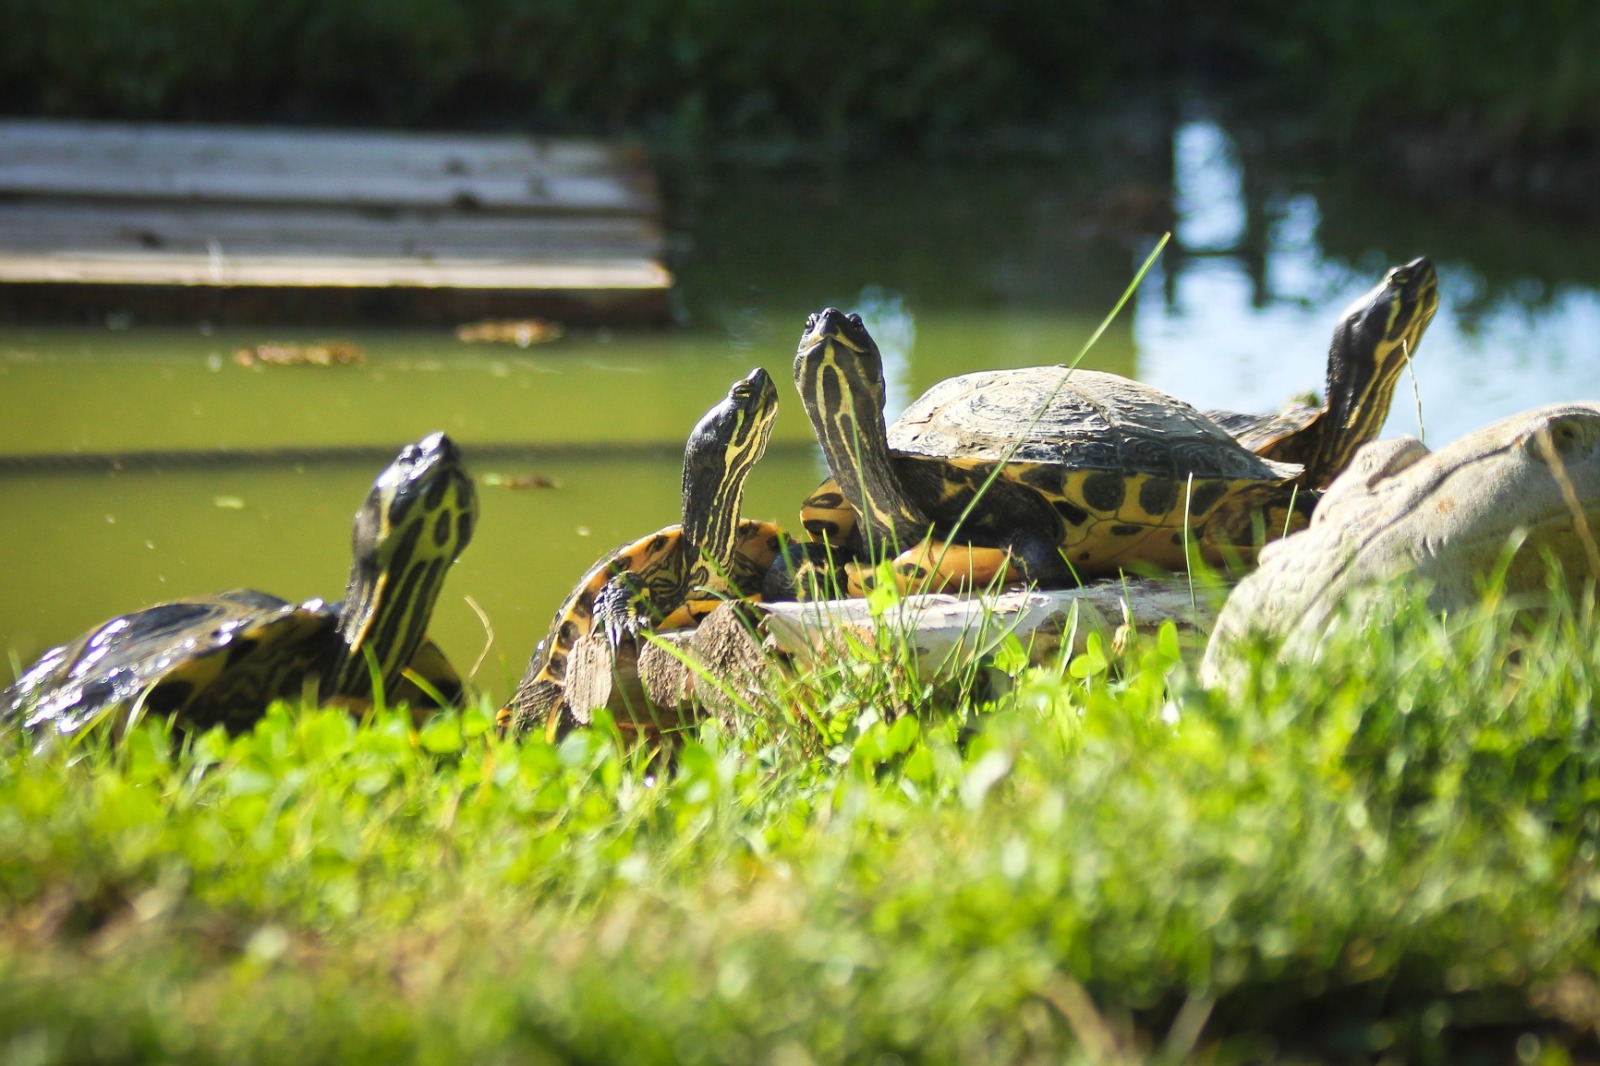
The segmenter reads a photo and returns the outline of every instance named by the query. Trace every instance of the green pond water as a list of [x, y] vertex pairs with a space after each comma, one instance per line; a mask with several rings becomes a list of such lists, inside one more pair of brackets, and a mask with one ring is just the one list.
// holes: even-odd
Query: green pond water
[[[681, 442], [700, 415], [752, 366], [766, 366], [784, 386], [784, 405], [769, 454], [750, 479], [745, 514], [793, 524], [797, 504], [824, 472], [789, 380], [794, 344], [807, 313], [830, 304], [862, 312], [885, 350], [892, 414], [939, 378], [976, 369], [1071, 360], [1121, 293], [1154, 240], [1127, 233], [1114, 193], [1137, 203], [1147, 176], [1078, 164], [991, 167], [903, 166], [789, 178], [725, 176], [699, 184], [675, 223], [684, 251], [678, 274], [685, 325], [673, 329], [580, 331], [530, 350], [462, 344], [448, 331], [169, 327], [114, 322], [103, 328], [0, 326], [0, 457], [226, 448], [362, 448], [363, 459], [41, 471], [20, 463], [1, 466], [0, 648], [19, 663], [115, 614], [172, 597], [247, 585], [293, 599], [342, 593], [353, 513], [385, 459], [381, 451], [442, 428], [464, 445], [480, 483], [482, 523], [446, 586], [433, 631], [463, 669], [483, 655], [476, 683], [497, 700], [507, 695], [566, 589], [607, 548], [677, 520]], [[1173, 130], [1152, 179], [1174, 184], [1178, 216], [1173, 247], [1082, 364], [1140, 377], [1199, 405], [1266, 410], [1321, 383], [1327, 339], [1341, 309], [1394, 263], [1428, 253], [1441, 268], [1442, 308], [1396, 398], [1387, 433], [1419, 433], [1435, 446], [1502, 415], [1557, 399], [1600, 398], [1600, 244], [1594, 231], [1451, 205], [1393, 200], [1330, 174], [1246, 158], [1221, 126], [1199, 119]], [[232, 352], [265, 341], [329, 341], [358, 343], [366, 362], [323, 369], [241, 367]], [[533, 474], [553, 487], [512, 489], [492, 482]]]

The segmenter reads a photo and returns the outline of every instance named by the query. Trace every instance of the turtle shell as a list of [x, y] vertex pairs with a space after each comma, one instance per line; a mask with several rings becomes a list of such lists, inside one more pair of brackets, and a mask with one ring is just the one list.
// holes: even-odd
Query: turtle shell
[[73, 641], [50, 650], [6, 692], [2, 711], [29, 727], [73, 734], [113, 707], [132, 704], [142, 696], [145, 713], [164, 714], [180, 712], [200, 726], [237, 721], [247, 703], [258, 713], [273, 699], [299, 694], [303, 678], [322, 675], [331, 665], [337, 614], [320, 599], [297, 605], [254, 590], [233, 591], [164, 603], [111, 620]]
[[[937, 523], [954, 519], [997, 464], [1003, 481], [1029, 489], [1060, 516], [1059, 541], [1070, 563], [1087, 573], [1104, 572], [1136, 559], [1171, 568], [1183, 565], [1186, 540], [1179, 527], [1198, 529], [1232, 502], [1251, 508], [1295, 479], [1301, 467], [1260, 458], [1188, 404], [1148, 385], [1109, 373], [1049, 366], [978, 372], [947, 379], [931, 387], [887, 430], [890, 449], [924, 469], [937, 471], [942, 484], [938, 501], [922, 496]], [[1002, 494], [973, 514], [968, 526], [978, 531], [1017, 521]], [[1249, 541], [1242, 528], [1223, 540]], [[901, 457], [902, 478], [913, 475]]]
[[934, 457], [1050, 465], [1133, 476], [1189, 477], [1277, 484], [1296, 476], [1298, 467], [1260, 459], [1189, 404], [1147, 385], [1114, 374], [1055, 366], [977, 372], [947, 379], [931, 387], [889, 427], [889, 445], [896, 452]]
[[[241, 589], [164, 603], [114, 618], [73, 641], [51, 649], [0, 697], [0, 718], [11, 718], [27, 728], [74, 734], [107, 712], [140, 701], [145, 714], [179, 714], [187, 725], [203, 729], [219, 723], [234, 731], [248, 728], [273, 700], [298, 698], [310, 687], [326, 693], [340, 652], [337, 633], [340, 606], [316, 598], [297, 605], [257, 590]], [[432, 691], [447, 699], [459, 698], [463, 684], [434, 643], [425, 640], [413, 657], [412, 670]], [[430, 701], [432, 695], [413, 684], [404, 688], [400, 698], [418, 704]]]
[[620, 577], [647, 594], [652, 602], [670, 608], [651, 629], [662, 630], [691, 627], [723, 601], [721, 597], [748, 598], [759, 594], [767, 570], [779, 554], [783, 533], [775, 524], [742, 519], [738, 528], [728, 574], [711, 574], [695, 596], [684, 602], [672, 601], [658, 589], [674, 589], [679, 582], [668, 572], [684, 567], [682, 526], [675, 524], [610, 551], [589, 568], [557, 609], [545, 638], [536, 647], [524, 677], [510, 701], [502, 708], [499, 725], [520, 731], [535, 721], [556, 723], [550, 712], [558, 708], [566, 675], [566, 661], [576, 643], [596, 627], [596, 602], [608, 584]]
[[1278, 455], [1296, 459], [1312, 449], [1304, 443], [1299, 447], [1294, 446], [1297, 439], [1326, 415], [1324, 408], [1297, 401], [1275, 414], [1234, 412], [1208, 409], [1203, 414], [1232, 436], [1247, 450], [1262, 456]]

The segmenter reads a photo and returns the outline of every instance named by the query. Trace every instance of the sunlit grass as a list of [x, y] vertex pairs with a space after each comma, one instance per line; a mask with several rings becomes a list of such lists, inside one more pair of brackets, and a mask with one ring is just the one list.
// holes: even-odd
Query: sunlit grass
[[1121, 667], [1103, 645], [1059, 668], [1024, 667], [1019, 656], [990, 658], [1016, 671], [1014, 690], [996, 699], [928, 687], [890, 662], [825, 671], [753, 720], [684, 736], [669, 767], [602, 726], [550, 744], [494, 740], [487, 707], [435, 718], [419, 731], [398, 711], [357, 723], [341, 713], [276, 707], [251, 735], [175, 741], [164, 722], [144, 722], [118, 747], [100, 738], [31, 754], [15, 734], [0, 744], [0, 1047], [24, 1061], [257, 1059], [746, 1062], [767, 1058], [869, 1061], [883, 1052], [928, 1061], [1141, 1061], [1148, 1056], [1317, 1060], [1384, 1051], [1424, 1058], [1488, 1033], [1504, 1061], [1518, 1035], [1548, 1042], [1593, 1022], [1600, 761], [1591, 709], [1600, 667], [1594, 609], [1580, 606], [1519, 626], [1496, 614], [1444, 623], [1417, 612], [1343, 639], [1314, 667], [1263, 667], [1238, 698], [1201, 691], [1187, 680], [1196, 655], [1169, 630], [1140, 640]]

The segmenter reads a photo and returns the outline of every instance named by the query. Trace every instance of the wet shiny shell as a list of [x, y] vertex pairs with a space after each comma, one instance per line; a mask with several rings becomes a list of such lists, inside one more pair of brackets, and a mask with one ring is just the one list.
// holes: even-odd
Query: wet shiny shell
[[[51, 649], [7, 691], [0, 705], [0, 717], [14, 717], [29, 728], [48, 728], [61, 733], [74, 733], [109, 709], [143, 698], [145, 714], [180, 714], [188, 725], [203, 728], [220, 723], [234, 730], [248, 727], [272, 700], [298, 698], [307, 682], [325, 685], [338, 654], [337, 633], [340, 605], [315, 599], [297, 605], [260, 591], [242, 589], [165, 603], [114, 618], [72, 642]], [[462, 681], [433, 642], [425, 641], [414, 656], [410, 669], [448, 701], [460, 697]], [[408, 686], [399, 697], [415, 704], [429, 702], [423, 693]]]
[[1072, 562], [1096, 568], [1139, 557], [1168, 566], [1182, 563], [1181, 537], [1154, 547], [1133, 534], [1200, 525], [1232, 496], [1270, 490], [1293, 479], [1301, 468], [1260, 458], [1186, 403], [1149, 386], [1114, 374], [1052, 366], [978, 372], [948, 379], [931, 387], [888, 430], [892, 450], [944, 463], [947, 493], [966, 492], [999, 462], [1005, 479], [1037, 491], [1065, 518], [1064, 541]]
[[889, 429], [889, 444], [896, 451], [930, 456], [1051, 464], [1106, 471], [1173, 475], [1181, 470], [1232, 480], [1282, 481], [1293, 469], [1259, 459], [1190, 405], [1147, 385], [1112, 374], [1053, 366], [979, 372], [946, 379], [930, 388]]

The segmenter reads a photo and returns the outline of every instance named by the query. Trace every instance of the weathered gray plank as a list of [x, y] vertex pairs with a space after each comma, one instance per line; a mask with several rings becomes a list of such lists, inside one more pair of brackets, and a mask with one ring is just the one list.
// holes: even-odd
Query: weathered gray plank
[[531, 161], [570, 171], [613, 168], [620, 158], [641, 166], [643, 158], [636, 147], [601, 140], [518, 135], [359, 130], [320, 127], [247, 126], [118, 122], [94, 120], [4, 119], [0, 125], [8, 144], [44, 158], [80, 159], [101, 154], [121, 155], [143, 152], [188, 155], [200, 162], [257, 152], [272, 156], [289, 148], [325, 153], [328, 163], [397, 162], [403, 166], [435, 171], [459, 158], [485, 173], [522, 169]]
[[433, 259], [342, 256], [237, 256], [218, 254], [81, 252], [61, 255], [38, 254], [0, 255], [0, 283], [31, 283], [238, 287], [365, 288], [417, 287], [480, 290], [668, 290], [672, 275], [660, 264], [647, 258], [575, 259], [545, 261], [508, 261], [479, 258]]
[[982, 660], [1011, 635], [1018, 639], [1031, 664], [1048, 664], [1086, 649], [1089, 633], [1099, 633], [1113, 657], [1122, 657], [1130, 640], [1156, 632], [1167, 620], [1184, 629], [1204, 632], [1212, 627], [1216, 613], [1209, 598], [1199, 598], [1178, 578], [1102, 582], [1074, 589], [1013, 591], [971, 597], [942, 594], [911, 595], [878, 616], [865, 600], [723, 605], [709, 615], [697, 629], [656, 634], [678, 654], [654, 642], [614, 650], [601, 632], [582, 637], [568, 660], [564, 698], [567, 712], [582, 725], [602, 706], [646, 733], [658, 723], [692, 722], [705, 711], [730, 720], [744, 711], [739, 701], [758, 708], [785, 679], [834, 668], [849, 657], [851, 643], [871, 646], [885, 634], [910, 652], [910, 665], [924, 681], [948, 680], [974, 670], [998, 691], [1011, 683], [1002, 673], [981, 666]]
[[338, 208], [232, 206], [106, 201], [93, 202], [19, 201], [0, 204], [0, 255], [73, 252], [186, 252], [208, 254], [216, 247], [225, 255], [318, 255], [329, 252], [356, 255], [439, 257], [482, 255], [532, 259], [609, 256], [660, 259], [665, 248], [660, 225], [652, 219], [636, 216], [584, 215], [495, 216], [478, 213], [408, 210], [378, 212]]
[[0, 122], [0, 314], [54, 317], [131, 312], [163, 319], [201, 314], [217, 320], [375, 316], [390, 321], [446, 321], [481, 315], [545, 315], [576, 321], [666, 317], [670, 285], [653, 176], [642, 150], [604, 142], [523, 137], [19, 120]]
[[472, 208], [511, 211], [568, 211], [652, 214], [658, 209], [653, 182], [640, 150], [602, 143], [498, 136], [165, 126], [13, 120], [0, 122], [0, 192], [18, 195], [210, 200], [226, 202]]
[[127, 315], [140, 322], [184, 322], [302, 324], [322, 327], [334, 322], [381, 322], [387, 325], [450, 326], [485, 318], [544, 317], [570, 325], [612, 325], [622, 321], [662, 323], [671, 319], [672, 309], [667, 289], [530, 289], [393, 286], [375, 287], [117, 284], [32, 282], [0, 284], [0, 321], [19, 317], [32, 321], [99, 322], [112, 315]]

